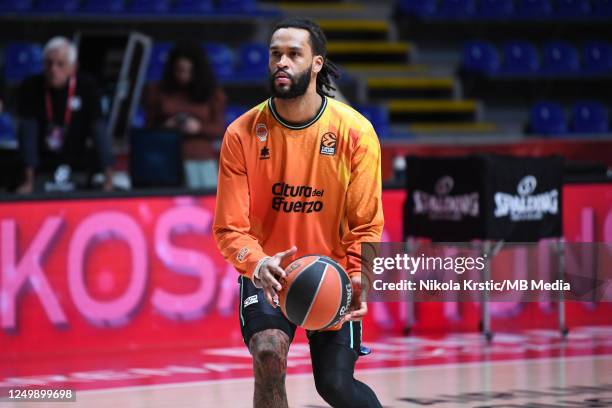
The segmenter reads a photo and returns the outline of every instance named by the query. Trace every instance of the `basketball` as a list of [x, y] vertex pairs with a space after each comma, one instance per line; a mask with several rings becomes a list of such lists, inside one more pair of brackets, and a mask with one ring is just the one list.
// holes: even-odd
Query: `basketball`
[[292, 262], [285, 270], [287, 277], [281, 280], [282, 290], [278, 293], [280, 306], [283, 313], [291, 322], [308, 330], [319, 330], [334, 326], [344, 315], [350, 306], [352, 294], [351, 282], [347, 273], [338, 263], [328, 257], [316, 255], [307, 255], [299, 258]]

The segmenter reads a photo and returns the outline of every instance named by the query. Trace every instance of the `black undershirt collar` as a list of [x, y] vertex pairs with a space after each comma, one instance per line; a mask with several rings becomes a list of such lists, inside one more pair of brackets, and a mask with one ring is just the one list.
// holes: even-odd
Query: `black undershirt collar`
[[293, 123], [285, 121], [281, 117], [277, 112], [274, 105], [273, 98], [269, 98], [268, 103], [269, 108], [274, 118], [282, 125], [292, 130], [301, 130], [307, 128], [313, 124], [321, 117], [325, 110], [327, 105], [327, 97], [322, 95], [322, 102], [320, 107], [318, 111], [313, 118], [305, 122], [301, 123]]

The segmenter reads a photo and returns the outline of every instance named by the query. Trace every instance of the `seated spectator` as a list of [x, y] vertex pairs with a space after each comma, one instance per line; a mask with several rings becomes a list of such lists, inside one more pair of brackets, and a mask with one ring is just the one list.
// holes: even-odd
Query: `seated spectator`
[[[105, 172], [104, 190], [112, 190], [112, 179], [111, 166], [113, 158], [111, 142], [106, 133], [101, 114], [101, 103], [97, 87], [93, 78], [77, 71], [77, 49], [67, 38], [54, 36], [45, 46], [43, 51], [44, 65], [43, 73], [25, 79], [19, 88], [17, 96], [17, 113], [19, 124], [18, 134], [21, 154], [25, 165], [25, 181], [18, 189], [18, 193], [30, 193], [34, 191], [66, 191], [89, 187], [93, 173], [100, 169]], [[93, 144], [97, 157], [91, 157], [91, 148]], [[92, 165], [97, 160], [98, 166]]]
[[205, 52], [196, 44], [184, 44], [178, 46], [171, 51], [164, 69], [163, 77], [159, 84], [154, 84], [148, 89], [146, 107], [146, 121], [148, 127], [163, 127], [176, 129], [184, 134], [183, 155], [185, 174], [188, 188], [215, 188], [217, 179], [218, 144], [224, 132], [224, 115], [226, 96], [218, 84]]

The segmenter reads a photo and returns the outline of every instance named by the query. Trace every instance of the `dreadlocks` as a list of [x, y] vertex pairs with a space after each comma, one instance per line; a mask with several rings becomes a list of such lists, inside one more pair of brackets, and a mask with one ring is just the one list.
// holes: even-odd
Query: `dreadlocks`
[[313, 51], [313, 55], [320, 55], [324, 58], [324, 63], [321, 71], [317, 74], [316, 83], [317, 93], [329, 97], [333, 97], [332, 92], [337, 89], [332, 85], [334, 79], [338, 79], [340, 76], [338, 67], [327, 58], [327, 40], [325, 35], [319, 25], [309, 19], [297, 18], [289, 18], [278, 23], [273, 29], [272, 35], [278, 30], [284, 28], [294, 28], [308, 30], [310, 44]]

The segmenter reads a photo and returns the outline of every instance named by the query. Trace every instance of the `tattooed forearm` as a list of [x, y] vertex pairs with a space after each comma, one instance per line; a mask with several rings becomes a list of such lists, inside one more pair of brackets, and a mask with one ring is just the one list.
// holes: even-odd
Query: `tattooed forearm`
[[249, 348], [253, 357], [253, 366], [255, 379], [254, 408], [283, 408], [288, 407], [287, 398], [285, 388], [285, 379], [289, 341], [288, 336], [282, 331], [275, 329], [269, 329], [255, 334], [250, 341]]

